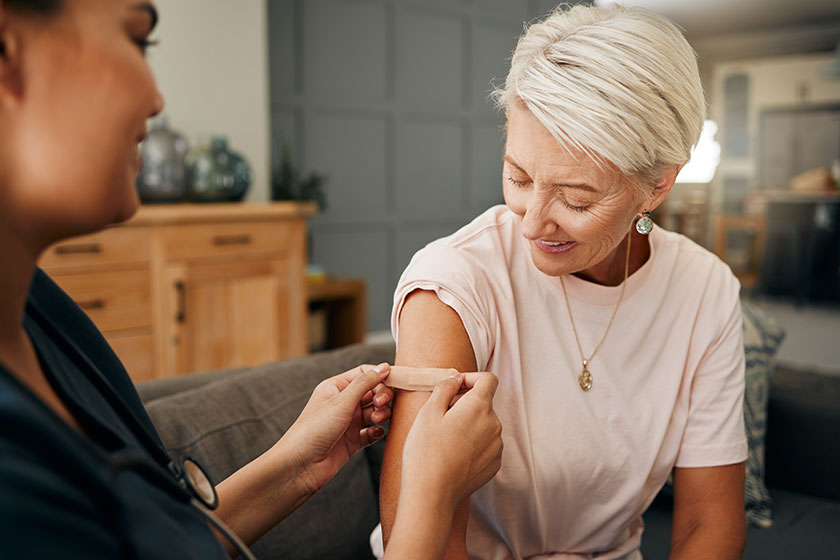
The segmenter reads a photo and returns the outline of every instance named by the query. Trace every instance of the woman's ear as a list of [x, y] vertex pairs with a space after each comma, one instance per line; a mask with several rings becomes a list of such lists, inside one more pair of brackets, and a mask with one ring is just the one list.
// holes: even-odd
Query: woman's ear
[[685, 164], [675, 164], [667, 165], [659, 179], [656, 182], [645, 210], [652, 211], [658, 207], [665, 199], [674, 185], [677, 177], [680, 171]]

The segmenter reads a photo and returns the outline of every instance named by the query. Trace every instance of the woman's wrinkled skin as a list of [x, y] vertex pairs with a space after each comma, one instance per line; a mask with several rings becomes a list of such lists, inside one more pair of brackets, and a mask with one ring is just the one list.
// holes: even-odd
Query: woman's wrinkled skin
[[[638, 214], [655, 209], [666, 196], [676, 176], [679, 166], [671, 166], [656, 186], [641, 188], [613, 166], [602, 165], [603, 170], [590, 158], [578, 151], [565, 149], [523, 105], [515, 104], [507, 110], [507, 137], [503, 174], [504, 196], [507, 207], [522, 219], [522, 233], [529, 243], [533, 262], [540, 271], [553, 277], [573, 273], [584, 279], [607, 285], [619, 285], [624, 276], [624, 258], [627, 234]], [[649, 248], [646, 243], [636, 243], [632, 261], [637, 269], [647, 258]], [[552, 253], [545, 243], [574, 242], [574, 247], [561, 253]]]

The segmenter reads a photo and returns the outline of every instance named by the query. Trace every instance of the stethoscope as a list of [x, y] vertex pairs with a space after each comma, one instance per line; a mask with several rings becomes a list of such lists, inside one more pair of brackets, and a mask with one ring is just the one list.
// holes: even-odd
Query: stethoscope
[[173, 461], [168, 453], [149, 433], [134, 413], [116, 392], [98, 368], [79, 347], [30, 300], [27, 304], [29, 311], [42, 327], [50, 332], [54, 341], [85, 366], [79, 368], [96, 387], [112, 407], [120, 411], [122, 417], [130, 426], [131, 431], [139, 438], [143, 446], [156, 460], [151, 462], [147, 456], [135, 450], [119, 451], [109, 456], [99, 449], [95, 449], [106, 461], [113, 481], [120, 474], [130, 471], [136, 473], [182, 502], [189, 503], [205, 517], [230, 543], [244, 560], [257, 560], [248, 547], [213, 511], [218, 505], [218, 495], [204, 469], [193, 459], [187, 456]]
[[224, 536], [245, 560], [257, 560], [245, 543], [220, 519], [212, 512], [218, 505], [218, 495], [207, 474], [197, 461], [185, 456], [176, 461], [170, 461], [168, 466], [171, 476], [156, 464], [149, 461], [147, 456], [135, 451], [124, 451], [115, 453], [110, 459], [109, 466], [112, 477], [116, 477], [121, 473], [130, 471], [140, 475], [182, 501], [187, 501], [205, 516], [210, 523]]

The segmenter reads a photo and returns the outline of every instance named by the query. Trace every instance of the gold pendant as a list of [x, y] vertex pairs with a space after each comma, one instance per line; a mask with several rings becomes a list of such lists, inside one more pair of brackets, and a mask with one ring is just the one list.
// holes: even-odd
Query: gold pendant
[[579, 381], [579, 385], [583, 391], [588, 391], [591, 389], [593, 380], [592, 376], [588, 369], [584, 365], [584, 368], [578, 380]]

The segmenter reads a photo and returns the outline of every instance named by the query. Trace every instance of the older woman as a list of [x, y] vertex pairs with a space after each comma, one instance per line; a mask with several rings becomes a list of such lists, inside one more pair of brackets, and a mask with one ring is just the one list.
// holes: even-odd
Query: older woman
[[[447, 558], [641, 558], [642, 514], [672, 472], [675, 496], [671, 558], [738, 559], [745, 540], [743, 489], [747, 448], [742, 417], [744, 371], [738, 282], [724, 263], [683, 236], [654, 227], [647, 215], [663, 202], [701, 132], [704, 102], [694, 51], [670, 22], [642, 9], [579, 7], [561, 9], [527, 29], [516, 47], [507, 81], [496, 97], [508, 120], [503, 172], [505, 206], [491, 208], [455, 234], [432, 243], [413, 256], [396, 289], [392, 328], [398, 341], [397, 364], [493, 371], [501, 381], [493, 403], [504, 425], [502, 467], [496, 477], [461, 506], [448, 543]], [[396, 394], [380, 493], [386, 543], [397, 503], [403, 439], [426, 397], [421, 392]]]
[[[124, 369], [89, 319], [36, 265], [40, 253], [51, 243], [129, 218], [138, 206], [133, 182], [140, 165], [136, 147], [145, 135], [145, 120], [161, 111], [162, 101], [144, 54], [158, 15], [151, 2], [134, 0], [0, 0], [0, 277], [0, 548], [2, 557], [103, 559], [224, 558], [235, 550], [248, 554], [241, 540], [251, 542], [313, 495], [361, 448], [381, 438], [393, 393], [381, 383], [389, 373], [388, 365], [355, 369], [325, 380], [316, 389], [298, 420], [272, 448], [218, 485], [215, 491], [196, 465], [168, 455]], [[490, 405], [496, 385], [492, 375], [470, 374], [448, 378], [437, 386], [405, 448], [405, 485], [392, 547], [385, 553], [396, 558], [434, 558], [443, 550], [456, 505], [497, 471], [501, 446], [498, 421]], [[459, 451], [445, 456], [429, 453], [442, 443]], [[472, 388], [450, 407], [463, 385]], [[217, 518], [206, 508], [218, 499]]]

